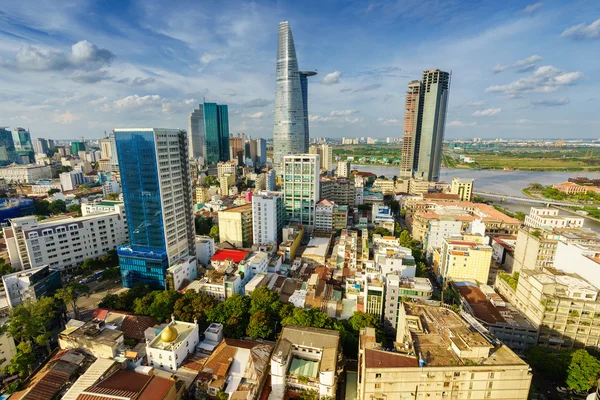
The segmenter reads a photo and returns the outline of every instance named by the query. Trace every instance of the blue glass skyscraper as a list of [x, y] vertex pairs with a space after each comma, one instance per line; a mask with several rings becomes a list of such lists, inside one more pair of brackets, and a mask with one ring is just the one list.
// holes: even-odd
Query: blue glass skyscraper
[[189, 142], [191, 147], [190, 155], [195, 158], [202, 156], [205, 160], [205, 164], [209, 166], [216, 165], [219, 161], [229, 161], [229, 140], [228, 109], [228, 105], [219, 105], [215, 103], [204, 103], [199, 105], [199, 108], [194, 110], [190, 116]]
[[132, 287], [139, 283], [148, 285], [154, 288], [164, 288], [166, 283], [166, 269], [171, 265], [195, 254], [193, 218], [187, 135], [185, 131], [169, 129], [116, 129], [114, 135], [122, 186], [130, 243], [118, 248], [122, 279], [124, 287]]
[[17, 162], [18, 158], [15, 148], [12, 132], [8, 129], [4, 127], [0, 127], [0, 164], [4, 165], [14, 163], [12, 162]]

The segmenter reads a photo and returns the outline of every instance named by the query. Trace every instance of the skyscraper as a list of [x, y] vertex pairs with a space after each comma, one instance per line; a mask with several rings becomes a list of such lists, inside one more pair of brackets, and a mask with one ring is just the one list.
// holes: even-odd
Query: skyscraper
[[413, 178], [431, 181], [438, 181], [441, 159], [450, 80], [450, 74], [436, 69], [423, 71], [423, 81], [413, 81], [409, 83], [405, 103], [403, 156], [401, 163], [400, 178]]
[[17, 161], [18, 157], [15, 148], [12, 132], [8, 128], [4, 127], [0, 127], [0, 163], [4, 165], [12, 163]]
[[317, 154], [299, 154], [295, 155], [288, 155], [283, 157], [283, 183], [284, 201], [288, 220], [298, 222], [309, 227], [313, 227], [315, 222], [315, 206], [319, 200], [320, 192], [320, 180], [319, 176], [320, 168], [320, 156]]
[[229, 136], [228, 113], [228, 106], [205, 102], [192, 112], [189, 119], [189, 130], [190, 156], [193, 158], [204, 157], [204, 163], [208, 166], [214, 166], [220, 161], [229, 161]]
[[122, 279], [124, 287], [132, 287], [138, 283], [147, 284], [154, 288], [164, 288], [167, 268], [179, 262], [189, 261], [195, 253], [195, 240], [187, 134], [184, 130], [170, 129], [143, 128], [141, 129], [116, 129], [114, 133], [121, 178], [130, 243], [118, 248]]
[[48, 149], [49, 149], [48, 142], [46, 139], [42, 138], [37, 138], [33, 140], [33, 148], [36, 154], [37, 153], [47, 153]]
[[257, 144], [257, 166], [262, 167], [266, 164], [266, 160], [267, 150], [266, 140], [262, 138], [258, 138], [257, 140], [256, 138]]
[[308, 129], [308, 86], [307, 77], [316, 74], [315, 72], [299, 72], [293, 38], [288, 21], [282, 21], [279, 25], [276, 73], [276, 84], [273, 141], [273, 161], [276, 167], [281, 167], [282, 159], [285, 155], [306, 153], [308, 149], [309, 134]]
[[316, 145], [310, 146], [309, 151], [310, 154], [320, 154], [320, 170], [331, 171], [332, 169], [332, 152], [331, 147], [327, 144]]
[[282, 192], [273, 192], [261, 191], [253, 195], [252, 200], [253, 236], [253, 244], [277, 243], [281, 241], [282, 231], [285, 221], [285, 212], [283, 196]]
[[12, 135], [14, 144], [16, 150], [25, 151], [32, 151], [33, 149], [31, 139], [30, 132], [23, 128], [19, 127], [13, 129]]

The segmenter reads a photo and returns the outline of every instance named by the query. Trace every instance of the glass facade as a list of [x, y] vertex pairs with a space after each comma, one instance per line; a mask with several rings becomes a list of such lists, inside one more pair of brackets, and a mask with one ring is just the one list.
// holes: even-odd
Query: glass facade
[[118, 158], [125, 209], [130, 240], [129, 245], [119, 247], [118, 252], [120, 261], [122, 278], [124, 287], [132, 287], [139, 283], [147, 284], [156, 288], [164, 288], [165, 271], [168, 266], [163, 220], [154, 135], [154, 131], [134, 131], [128, 132], [120, 131], [115, 133], [115, 144]]
[[206, 152], [206, 165], [216, 165], [219, 161], [229, 161], [229, 137], [228, 114], [228, 105], [218, 105], [215, 103], [203, 103]]
[[81, 142], [71, 142], [71, 152], [73, 155], [77, 155], [79, 151], [85, 151], [86, 149], [85, 143]]
[[0, 128], [0, 164], [6, 165], [17, 161], [17, 155], [15, 149], [12, 132], [5, 128]]
[[31, 151], [33, 150], [31, 139], [29, 131], [28, 131], [23, 128], [15, 128], [12, 133], [13, 142], [16, 150]]

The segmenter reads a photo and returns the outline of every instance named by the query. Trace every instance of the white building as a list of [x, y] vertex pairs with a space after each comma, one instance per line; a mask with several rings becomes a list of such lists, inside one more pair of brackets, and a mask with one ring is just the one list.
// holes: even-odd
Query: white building
[[426, 300], [431, 298], [433, 294], [433, 288], [429, 279], [417, 277], [405, 277], [395, 274], [389, 274], [386, 278], [386, 296], [384, 308], [384, 322], [387, 328], [396, 329], [398, 321], [398, 310], [404, 300], [409, 299]]
[[106, 197], [108, 194], [113, 193], [122, 193], [122, 190], [120, 185], [117, 181], [111, 180], [107, 181], [102, 184], [103, 195]]
[[99, 257], [120, 245], [127, 242], [128, 238], [123, 206], [115, 206], [115, 211], [103, 213], [95, 213], [80, 217], [72, 217], [40, 221], [34, 216], [30, 216], [11, 219], [11, 226], [3, 228], [11, 264], [14, 268], [25, 269], [35, 268], [46, 264], [62, 269], [78, 266], [86, 259]]
[[78, 186], [86, 182], [85, 177], [83, 172], [79, 170], [73, 170], [75, 171], [65, 172], [60, 174], [59, 176], [63, 192], [64, 191], [68, 191], [73, 190]]
[[252, 210], [253, 244], [262, 244], [274, 242], [279, 243], [281, 240], [281, 234], [285, 221], [285, 217], [284, 197], [282, 192], [264, 192], [262, 191], [252, 196]]
[[9, 307], [13, 308], [27, 301], [34, 302], [42, 296], [52, 295], [55, 290], [61, 287], [60, 273], [54, 269], [50, 269], [47, 265], [13, 273], [2, 276], [2, 281], [6, 295], [6, 299]]
[[[416, 273], [416, 263], [410, 248], [400, 246], [399, 240], [392, 236], [382, 236], [374, 233], [372, 241], [373, 251], [374, 254], [373, 262], [366, 264], [373, 264], [374, 272], [381, 276], [385, 277], [389, 274], [395, 274], [404, 277], [415, 277]], [[367, 265], [367, 270], [370, 270], [369, 265]]]
[[45, 166], [33, 164], [28, 165], [13, 165], [5, 167], [0, 167], [0, 179], [4, 179], [8, 183], [32, 183], [41, 180], [53, 179], [50, 166]]
[[333, 214], [335, 206], [335, 202], [325, 199], [318, 202], [315, 208], [315, 230], [327, 231], [331, 231], [333, 226]]
[[346, 160], [347, 161], [338, 161], [337, 166], [336, 172], [336, 176], [341, 177], [349, 177], [349, 176], [351, 169], [350, 162]]
[[309, 151], [310, 154], [318, 154], [320, 157], [320, 169], [326, 171], [331, 171], [332, 167], [332, 151], [331, 147], [327, 144], [316, 145], [310, 146]]
[[195, 240], [195, 244], [196, 256], [198, 263], [203, 266], [207, 266], [210, 264], [210, 260], [215, 253], [215, 245], [214, 240], [211, 236], [206, 236], [196, 235]]
[[39, 194], [43, 195], [47, 194], [50, 190], [55, 189], [62, 190], [62, 188], [60, 184], [49, 180], [44, 180], [42, 181], [38, 181], [31, 185], [31, 193], [34, 194]]
[[268, 272], [268, 267], [270, 259], [268, 253], [263, 251], [259, 251], [254, 253], [248, 258], [240, 262], [238, 266], [238, 271], [243, 273], [243, 278], [242, 282], [244, 285], [250, 281], [251, 279], [260, 274], [266, 275]]
[[564, 216], [559, 216], [559, 209], [539, 207], [531, 207], [529, 216], [526, 216], [524, 222], [525, 226], [536, 228], [546, 227], [553, 228], [579, 228], [583, 227], [584, 221], [584, 217]]
[[156, 336], [152, 341], [147, 341], [146, 351], [149, 366], [169, 372], [174, 372], [179, 368], [187, 356], [194, 353], [195, 349], [199, 342], [199, 332], [197, 323], [189, 323], [181, 321], [176, 321], [173, 317], [171, 322], [161, 331], [160, 335]]
[[343, 368], [338, 365], [342, 357], [340, 343], [339, 332], [331, 330], [294, 326], [287, 326], [283, 329], [271, 358], [270, 368], [272, 392], [269, 396], [269, 400], [276, 400], [283, 399], [286, 391], [302, 392], [306, 390], [316, 390], [321, 397], [327, 397], [335, 398], [339, 375]]
[[283, 163], [283, 187], [285, 207], [288, 220], [298, 222], [310, 228], [314, 227], [315, 221], [315, 206], [319, 200], [320, 190], [320, 178], [319, 173], [320, 159], [319, 155], [313, 154], [299, 154], [284, 156]]
[[179, 290], [188, 283], [196, 279], [198, 275], [197, 262], [196, 257], [189, 257], [181, 260], [177, 263], [172, 265], [167, 269], [168, 275], [168, 286], [173, 290]]
[[117, 201], [102, 200], [104, 201], [99, 201], [81, 204], [81, 210], [82, 216], [86, 216], [92, 214], [102, 213], [117, 212], [124, 212], [124, 206], [123, 202]]
[[559, 241], [557, 244], [555, 257], [553, 266], [557, 269], [567, 273], [576, 273], [600, 290], [600, 243], [589, 244], [581, 243], [570, 243]]
[[226, 175], [232, 175], [235, 179], [237, 172], [237, 162], [233, 160], [229, 160], [231, 161], [223, 162], [219, 162], [217, 165], [217, 177], [220, 182], [221, 178]]
[[433, 249], [440, 249], [444, 243], [444, 239], [448, 238], [448, 237], [460, 235], [462, 231], [462, 222], [459, 220], [452, 217], [443, 216], [438, 219], [434, 219], [429, 223], [428, 232], [426, 240], [426, 251], [428, 255], [431, 255]]

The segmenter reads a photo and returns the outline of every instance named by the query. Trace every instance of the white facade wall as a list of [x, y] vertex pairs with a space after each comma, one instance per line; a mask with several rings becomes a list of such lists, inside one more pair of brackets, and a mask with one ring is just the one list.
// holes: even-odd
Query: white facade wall
[[102, 186], [103, 193], [104, 197], [110, 193], [119, 193], [119, 195], [122, 191], [120, 184], [116, 181], [110, 180], [111, 181], [104, 182]]
[[278, 243], [282, 227], [284, 223], [283, 194], [279, 192], [260, 193], [260, 192], [252, 197], [253, 243], [258, 245], [273, 242]]
[[85, 183], [86, 182], [84, 174], [82, 171], [73, 171], [69, 172], [64, 172], [59, 175], [62, 188], [63, 191], [67, 191], [74, 190], [77, 186]]
[[148, 365], [168, 372], [174, 372], [184, 361], [188, 354], [195, 352], [195, 348], [199, 341], [198, 325], [194, 323], [189, 323], [177, 321], [170, 323], [177, 329], [182, 331], [189, 327], [193, 327], [187, 336], [182, 338], [178, 337], [175, 342], [170, 346], [162, 346], [160, 334], [151, 342], [146, 346], [146, 353], [148, 357]]
[[441, 248], [444, 242], [444, 239], [453, 236], [460, 235], [461, 233], [462, 222], [454, 220], [445, 220], [442, 219], [438, 220], [432, 220], [429, 224], [429, 229], [426, 242], [426, 251], [429, 256], [434, 248]]
[[554, 259], [554, 267], [559, 270], [570, 273], [575, 273], [579, 275], [600, 290], [600, 264], [598, 261], [600, 258], [600, 249], [592, 247], [588, 248], [584, 245], [570, 243], [558, 242]]
[[334, 203], [323, 203], [325, 204], [318, 203], [315, 209], [315, 229], [318, 230], [331, 231], [333, 226], [333, 217]]
[[341, 177], [349, 177], [351, 167], [350, 166], [350, 162], [348, 161], [340, 161], [337, 163], [336, 176]]
[[215, 246], [214, 239], [209, 236], [196, 236], [195, 243], [196, 252], [196, 256], [198, 263], [204, 266], [208, 266], [210, 264], [210, 260], [215, 253]]
[[50, 166], [44, 166], [31, 164], [29, 165], [25, 165], [2, 167], [0, 169], [0, 179], [4, 179], [8, 183], [32, 183], [40, 180], [51, 179], [52, 175]]
[[192, 281], [196, 279], [198, 275], [197, 272], [197, 261], [195, 257], [190, 257], [187, 259], [182, 259], [179, 263], [172, 266], [168, 268], [168, 272], [172, 277], [174, 286], [172, 290], [179, 290], [182, 288], [184, 281]]
[[524, 222], [525, 226], [537, 228], [543, 227], [558, 228], [581, 228], [584, 224], [584, 217], [560, 216], [559, 213], [559, 209], [531, 207], [529, 216], [526, 216]]

